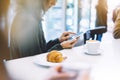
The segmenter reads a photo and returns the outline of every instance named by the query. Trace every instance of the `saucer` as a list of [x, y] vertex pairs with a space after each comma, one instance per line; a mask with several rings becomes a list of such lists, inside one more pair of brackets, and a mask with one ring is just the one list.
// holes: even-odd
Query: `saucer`
[[100, 54], [104, 51], [101, 49], [100, 49], [96, 52], [98, 53], [91, 54], [93, 53], [89, 53], [87, 49], [83, 52], [88, 55], [98, 56], [96, 55], [102, 55]]

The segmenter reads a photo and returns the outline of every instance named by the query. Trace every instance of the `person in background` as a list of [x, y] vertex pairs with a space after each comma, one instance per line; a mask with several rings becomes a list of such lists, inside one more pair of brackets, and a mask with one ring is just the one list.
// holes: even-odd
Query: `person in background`
[[115, 39], [120, 39], [120, 5], [119, 5], [113, 10], [113, 14], [112, 19], [114, 23], [113, 36]]
[[68, 32], [66, 31], [60, 36], [61, 37], [54, 40], [50, 40], [47, 44], [44, 37], [44, 33], [42, 27], [42, 18], [46, 11], [54, 5], [56, 4], [56, 0], [14, 0], [15, 4], [16, 12], [14, 13], [16, 13], [12, 22], [11, 32], [10, 37], [10, 49], [11, 57], [12, 59], [22, 57], [30, 56], [38, 54], [47, 52], [53, 50], [61, 50], [67, 48], [72, 48], [75, 44], [77, 41], [77, 39], [72, 40], [68, 40], [71, 34], [75, 34], [72, 32]]
[[[108, 11], [107, 0], [98, 0], [98, 2], [96, 6], [96, 16], [95, 27], [98, 27], [105, 26], [106, 28], [105, 32], [106, 30], [107, 32], [107, 15]], [[103, 34], [97, 34], [97, 38], [96, 39], [100, 41], [101, 41], [102, 37]]]

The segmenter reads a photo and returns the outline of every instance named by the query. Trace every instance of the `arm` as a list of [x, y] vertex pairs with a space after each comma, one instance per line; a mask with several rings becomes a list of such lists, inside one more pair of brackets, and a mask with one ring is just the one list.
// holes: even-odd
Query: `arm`
[[70, 38], [70, 34], [76, 34], [72, 32], [64, 32], [61, 36], [61, 37], [54, 40], [49, 41], [47, 44], [47, 51], [56, 50], [62, 50], [64, 47], [64, 49], [67, 48], [72, 48], [74, 46], [78, 39], [72, 40], [67, 40]]
[[52, 45], [51, 48], [47, 51], [56, 50], [69, 49], [73, 47], [74, 47], [74, 46], [79, 38], [79, 37], [76, 39], [64, 41], [59, 44], [55, 44], [52, 48]]
[[54, 40], [50, 40], [47, 44], [47, 49], [48, 51], [55, 50], [62, 50], [63, 49], [61, 45], [60, 46], [60, 42], [58, 38]]

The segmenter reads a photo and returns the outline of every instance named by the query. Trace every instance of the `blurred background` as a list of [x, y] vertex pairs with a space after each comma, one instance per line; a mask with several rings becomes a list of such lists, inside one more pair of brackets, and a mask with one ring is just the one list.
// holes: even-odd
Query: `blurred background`
[[[56, 38], [56, 36], [60, 36], [62, 32], [67, 31], [72, 31], [76, 33], [83, 31], [83, 32], [91, 28], [93, 28], [95, 27], [96, 11], [95, 7], [97, 3], [97, 0], [57, 0], [57, 4], [50, 9], [46, 14], [44, 17], [43, 24], [44, 24], [43, 28], [45, 33], [46, 40], [48, 41], [52, 39]], [[14, 1], [16, 0], [0, 0], [0, 80], [6, 80], [6, 78], [4, 68], [2, 64], [3, 59], [9, 59], [10, 57], [9, 49], [10, 43], [10, 32], [11, 26], [10, 26], [12, 21], [14, 17], [15, 12], [14, 11], [14, 6], [12, 5], [8, 5], [12, 2], [14, 5]], [[108, 26], [108, 30], [106, 34], [105, 32], [103, 39], [104, 41], [107, 40], [112, 39], [112, 31], [114, 23], [112, 21], [112, 14], [113, 10], [120, 2], [119, 0], [109, 0], [107, 1], [108, 7], [108, 18], [107, 22]], [[50, 36], [52, 37], [49, 37]]]

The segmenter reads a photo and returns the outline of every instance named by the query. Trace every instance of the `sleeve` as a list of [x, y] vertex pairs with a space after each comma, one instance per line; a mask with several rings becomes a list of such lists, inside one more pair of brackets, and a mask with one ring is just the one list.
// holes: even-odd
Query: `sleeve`
[[56, 50], [62, 50], [63, 49], [61, 45], [60, 46], [60, 42], [58, 38], [54, 40], [50, 40], [47, 44], [47, 51]]

